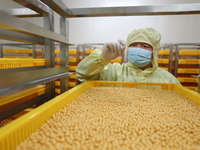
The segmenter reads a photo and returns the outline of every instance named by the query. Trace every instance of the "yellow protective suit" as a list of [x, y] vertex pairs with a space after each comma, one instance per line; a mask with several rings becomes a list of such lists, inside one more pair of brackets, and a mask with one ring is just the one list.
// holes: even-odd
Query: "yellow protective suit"
[[135, 66], [130, 62], [128, 61], [129, 62], [123, 64], [117, 63], [112, 64], [108, 61], [103, 58], [101, 54], [102, 53], [99, 49], [94, 51], [88, 56], [79, 63], [77, 67], [76, 72], [77, 79], [81, 82], [83, 82], [89, 80], [115, 81], [136, 82], [141, 82], [162, 83], [175, 83], [180, 84], [180, 83], [172, 74], [168, 72], [163, 69], [159, 68], [156, 60], [158, 52], [160, 45], [160, 40], [161, 36], [160, 35], [157, 31], [152, 28], [144, 27], [146, 28], [139, 28], [132, 31], [128, 36], [126, 42], [126, 51], [130, 44], [136, 42], [141, 42], [150, 44], [153, 48], [153, 58], [151, 62], [152, 64], [152, 68], [148, 68], [144, 70], [142, 70], [139, 68]]

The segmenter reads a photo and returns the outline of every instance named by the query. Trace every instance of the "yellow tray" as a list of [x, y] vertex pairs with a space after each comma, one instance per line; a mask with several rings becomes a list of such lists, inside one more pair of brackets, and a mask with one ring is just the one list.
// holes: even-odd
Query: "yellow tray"
[[165, 64], [169, 64], [169, 59], [157, 59], [157, 62], [160, 63]]
[[40, 95], [45, 93], [45, 85], [39, 85], [23, 90], [22, 90], [18, 92], [11, 94], [1, 97], [0, 98], [0, 110], [2, 110], [6, 108], [10, 107], [19, 103], [27, 100]]
[[179, 50], [179, 56], [200, 56], [200, 50]]
[[[77, 58], [73, 57], [70, 57], [69, 60], [69, 62], [77, 62]], [[55, 57], [55, 62], [60, 62], [60, 57]]]
[[178, 63], [181, 64], [200, 64], [200, 60], [198, 59], [179, 59]]
[[3, 58], [9, 58], [22, 59], [33, 59], [33, 57], [25, 56], [3, 56]]
[[73, 74], [69, 75], [69, 78], [72, 79], [76, 79], [76, 74]]
[[69, 62], [77, 62], [77, 58], [69, 58]]
[[[69, 55], [76, 55], [76, 50], [74, 49], [69, 49]], [[58, 49], [57, 48], [54, 52], [56, 53], [54, 54], [60, 54], [60, 50]]]
[[76, 50], [74, 49], [70, 49], [69, 51], [69, 55], [76, 55]]
[[60, 94], [60, 89], [55, 89], [55, 93], [58, 94]]
[[[72, 87], [76, 86], [76, 82], [69, 82], [69, 86]], [[60, 86], [60, 81], [55, 81], [55, 85], [58, 86]]]
[[56, 57], [54, 58], [55, 62], [60, 62], [60, 57]]
[[194, 91], [188, 89], [180, 85], [176, 84], [168, 84], [162, 83], [164, 84], [156, 83], [141, 83], [125, 82], [121, 82], [99, 81], [89, 81], [81, 84], [58, 96], [35, 109], [10, 123], [4, 126], [0, 129], [0, 149], [3, 150], [10, 150], [14, 149], [17, 145], [23, 141], [39, 128], [42, 124], [44, 124], [46, 120], [50, 119], [52, 115], [56, 113], [60, 110], [64, 108], [67, 104], [71, 102], [83, 92], [89, 88], [92, 87], [108, 87], [117, 86], [126, 87], [133, 88], [131, 87], [140, 88], [157, 89], [172, 90], [177, 92], [193, 101], [199, 105], [200, 105], [200, 94]]
[[193, 77], [178, 77], [177, 79], [181, 82], [187, 82], [194, 83], [198, 83], [198, 78], [193, 78], [195, 77], [191, 78]]
[[69, 82], [69, 86], [71, 87], [75, 87], [76, 86], [76, 82]]
[[45, 60], [43, 59], [35, 59], [31, 58], [29, 59], [25, 59], [9, 58], [0, 58], [0, 69], [4, 69], [15, 68], [26, 67], [37, 66], [41, 66], [45, 65]]
[[36, 108], [29, 108], [25, 109], [25, 110], [18, 113], [10, 117], [13, 119], [16, 119], [29, 112], [35, 109]]
[[60, 81], [55, 81], [55, 86], [60, 86]]
[[69, 66], [69, 70], [74, 71], [76, 70], [76, 66]]
[[170, 54], [170, 50], [159, 50], [158, 55], [169, 55]]
[[[3, 53], [17, 53], [20, 54], [18, 53], [23, 54], [32, 54], [32, 49], [3, 49]], [[36, 52], [40, 52], [43, 50], [37, 49], [36, 48]]]
[[55, 54], [60, 54], [60, 50], [57, 49], [55, 50], [54, 51]]
[[[10, 117], [6, 119], [5, 120], [7, 120], [7, 119], [11, 121], [10, 122], [6, 122], [6, 123], [5, 125], [5, 121], [3, 126], [5, 126], [7, 124], [16, 119], [29, 112], [35, 108], [29, 108], [27, 109], [26, 109]], [[3, 122], [2, 123], [0, 120], [1, 124], [2, 125]], [[1, 129], [2, 126], [0, 126]], [[3, 121], [4, 121], [4, 120], [1, 120]]]
[[85, 52], [85, 54], [90, 54], [95, 50], [93, 49], [86, 49]]
[[198, 74], [199, 73], [199, 69], [195, 69], [185, 68], [178, 68], [178, 73], [191, 73]]

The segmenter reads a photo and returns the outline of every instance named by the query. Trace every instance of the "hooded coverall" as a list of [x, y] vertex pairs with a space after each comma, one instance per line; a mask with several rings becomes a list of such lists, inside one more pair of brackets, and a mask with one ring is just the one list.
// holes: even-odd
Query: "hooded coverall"
[[102, 56], [102, 51], [97, 49], [93, 51], [90, 55], [83, 59], [78, 65], [76, 69], [76, 73], [77, 79], [81, 82], [83, 82], [89, 80], [115, 81], [136, 82], [140, 82], [163, 83], [175, 83], [180, 84], [180, 83], [172, 74], [167, 71], [163, 69], [158, 67], [158, 64], [156, 60], [158, 53], [158, 52], [160, 45], [160, 41], [161, 37], [159, 33], [160, 32], [158, 32], [152, 28], [146, 27], [142, 27], [144, 28], [139, 28], [132, 31], [128, 36], [126, 41], [126, 45], [125, 52], [131, 43], [140, 42], [150, 44], [153, 48], [153, 57], [151, 61], [152, 65], [152, 68], [148, 68], [144, 70], [142, 70], [139, 68], [135, 66], [129, 61], [126, 63], [121, 64], [119, 63], [115, 63], [111, 64], [109, 61], [105, 60]]

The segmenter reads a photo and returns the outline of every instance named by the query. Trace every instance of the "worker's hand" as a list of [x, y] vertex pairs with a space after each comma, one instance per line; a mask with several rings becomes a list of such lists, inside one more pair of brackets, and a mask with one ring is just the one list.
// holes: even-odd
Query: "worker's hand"
[[117, 42], [111, 43], [105, 43], [103, 46], [102, 54], [103, 58], [109, 61], [114, 59], [118, 57], [118, 56], [122, 56], [124, 52], [125, 48], [125, 42], [122, 40], [118, 40]]

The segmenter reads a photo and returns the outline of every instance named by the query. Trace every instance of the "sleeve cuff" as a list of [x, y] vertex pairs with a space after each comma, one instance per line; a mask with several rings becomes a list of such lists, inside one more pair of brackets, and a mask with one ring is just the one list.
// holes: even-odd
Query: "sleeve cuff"
[[103, 65], [107, 65], [111, 62], [103, 58], [102, 53], [99, 53], [99, 62]]

